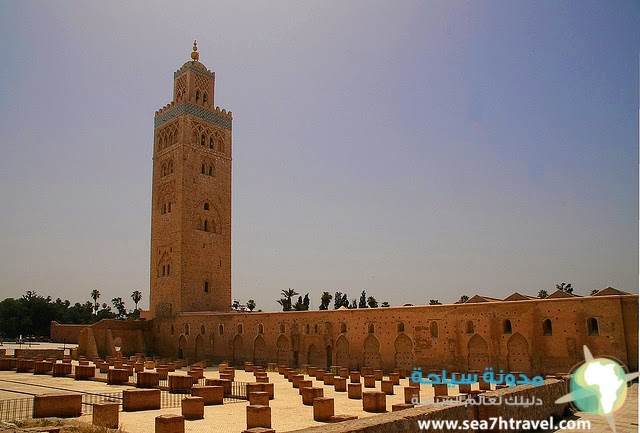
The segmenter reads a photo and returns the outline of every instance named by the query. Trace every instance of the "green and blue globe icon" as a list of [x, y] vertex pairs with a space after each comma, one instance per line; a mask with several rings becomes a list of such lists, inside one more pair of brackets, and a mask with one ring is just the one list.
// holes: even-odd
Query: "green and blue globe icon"
[[627, 373], [621, 364], [612, 359], [604, 358], [594, 358], [588, 348], [584, 346], [585, 362], [572, 372], [569, 384], [569, 393], [558, 399], [555, 403], [563, 403], [572, 402], [578, 410], [589, 413], [604, 416], [607, 420], [612, 430], [616, 431], [613, 415], [623, 404], [627, 395], [627, 382], [637, 377], [639, 373]]
[[620, 364], [610, 359], [602, 358], [595, 358], [583, 364], [573, 372], [570, 382], [570, 389], [572, 396], [581, 397], [573, 400], [574, 405], [581, 411], [606, 416], [614, 412], [621, 407], [627, 396], [626, 373]]

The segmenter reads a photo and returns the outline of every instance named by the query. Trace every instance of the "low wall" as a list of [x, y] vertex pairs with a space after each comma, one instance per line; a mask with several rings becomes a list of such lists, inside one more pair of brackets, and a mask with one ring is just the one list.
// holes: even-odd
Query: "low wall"
[[91, 325], [83, 324], [61, 324], [55, 321], [51, 321], [50, 334], [52, 342], [63, 343], [78, 344], [79, 341], [78, 338], [82, 330]]
[[31, 359], [35, 359], [42, 358], [42, 359], [49, 358], [63, 359], [64, 355], [64, 351], [61, 349], [14, 349], [14, 357], [19, 358]]

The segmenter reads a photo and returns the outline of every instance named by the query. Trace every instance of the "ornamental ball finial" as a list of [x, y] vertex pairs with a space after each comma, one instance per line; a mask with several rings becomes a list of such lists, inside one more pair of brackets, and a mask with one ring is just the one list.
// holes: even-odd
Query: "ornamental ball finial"
[[197, 44], [196, 40], [194, 40], [193, 51], [191, 54], [191, 57], [193, 61], [198, 61], [199, 59], [199, 54], [197, 51]]

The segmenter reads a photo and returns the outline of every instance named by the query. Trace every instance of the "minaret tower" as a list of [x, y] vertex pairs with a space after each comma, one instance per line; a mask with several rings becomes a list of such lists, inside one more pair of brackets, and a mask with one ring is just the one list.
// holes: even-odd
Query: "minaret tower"
[[150, 306], [152, 317], [165, 316], [188, 311], [229, 311], [231, 304], [231, 183], [232, 155], [232, 113], [214, 106], [215, 74], [200, 63], [195, 40], [191, 60], [174, 73], [173, 101], [155, 113], [154, 128], [150, 272]]

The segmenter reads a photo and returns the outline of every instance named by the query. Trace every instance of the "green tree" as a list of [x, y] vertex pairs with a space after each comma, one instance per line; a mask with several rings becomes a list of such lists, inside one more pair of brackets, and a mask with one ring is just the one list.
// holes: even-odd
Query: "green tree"
[[284, 312], [285, 311], [291, 311], [292, 307], [292, 298], [299, 294], [294, 290], [290, 288], [286, 290], [283, 289], [281, 293], [281, 299], [277, 301], [282, 307]]
[[309, 310], [310, 304], [310, 300], [309, 295], [307, 292], [304, 297], [302, 303], [303, 301], [303, 306], [305, 311]]
[[370, 295], [367, 299], [367, 304], [369, 308], [376, 308], [378, 307], [378, 303], [375, 297], [371, 296]]
[[319, 308], [321, 310], [328, 310], [329, 305], [333, 297], [330, 293], [326, 291], [322, 293], [321, 298], [321, 304]]
[[538, 293], [537, 297], [540, 299], [544, 299], [548, 297], [548, 292], [545, 290], [540, 290]]
[[559, 284], [556, 284], [556, 289], [571, 294], [573, 293], [573, 288], [571, 284], [572, 283], [567, 283], [563, 282]]
[[334, 309], [338, 309], [343, 305], [342, 302], [343, 296], [342, 292], [335, 292], [334, 301]]
[[464, 294], [460, 297], [459, 302], [461, 303], [465, 303], [469, 300], [469, 296], [465, 294]]
[[386, 301], [384, 301], [381, 305], [381, 307], [390, 307], [390, 304]]
[[355, 297], [352, 301], [351, 305], [348, 305], [347, 303], [347, 308], [352, 309], [357, 309], [357, 305], [358, 305], [356, 300]]
[[299, 296], [297, 301], [296, 301], [292, 307], [293, 310], [296, 311], [304, 311], [304, 307], [303, 300], [302, 296]]
[[93, 299], [94, 303], [94, 314], [98, 315], [97, 314], [99, 306], [98, 300], [100, 297], [100, 291], [97, 289], [93, 289], [91, 293], [91, 298]]
[[135, 310], [138, 310], [138, 304], [142, 298], [142, 294], [140, 291], [136, 290], [131, 294], [131, 297], [133, 301], [135, 304]]
[[255, 301], [253, 299], [249, 299], [246, 304], [247, 309], [251, 312], [255, 309], [256, 305]]
[[442, 305], [440, 301], [436, 299], [430, 299], [429, 304], [430, 305]]
[[361, 293], [360, 298], [358, 304], [358, 308], [367, 308], [367, 296], [365, 291], [364, 289]]
[[126, 309], [125, 304], [122, 298], [120, 297], [116, 297], [118, 298], [113, 298], [111, 301], [113, 305], [117, 312], [117, 317], [122, 318], [126, 316]]

